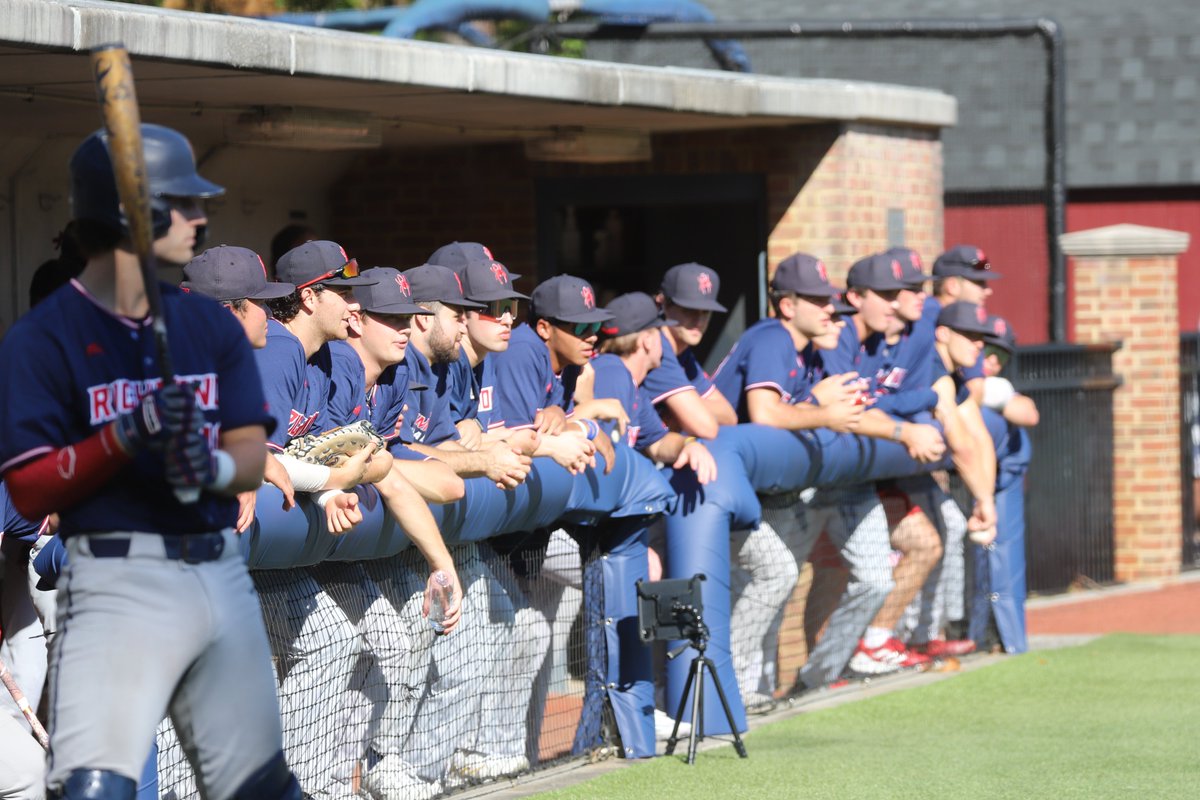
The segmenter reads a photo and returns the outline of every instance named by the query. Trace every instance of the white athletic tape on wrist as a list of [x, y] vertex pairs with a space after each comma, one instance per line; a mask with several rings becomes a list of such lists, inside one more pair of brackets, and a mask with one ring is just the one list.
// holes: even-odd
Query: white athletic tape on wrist
[[233, 481], [236, 476], [237, 466], [235, 460], [228, 452], [219, 449], [214, 451], [213, 456], [215, 466], [213, 479], [209, 483], [207, 488], [218, 491], [226, 489]]
[[338, 495], [342, 494], [342, 489], [332, 489], [323, 492], [315, 497], [316, 504], [323, 509], [327, 506], [328, 502]]
[[328, 482], [330, 475], [330, 468], [326, 466], [305, 462], [288, 455], [278, 454], [276, 457], [283, 466], [292, 482], [295, 491], [306, 492], [313, 492], [320, 491]]

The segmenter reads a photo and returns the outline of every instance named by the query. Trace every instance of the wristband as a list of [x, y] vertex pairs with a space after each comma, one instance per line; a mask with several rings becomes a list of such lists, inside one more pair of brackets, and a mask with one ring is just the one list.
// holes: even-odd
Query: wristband
[[898, 442], [901, 440], [903, 431], [903, 423], [897, 422], [894, 426], [890, 440]]
[[687, 436], [684, 441], [681, 450], [691, 444], [698, 441], [698, 438], [695, 436]]
[[600, 429], [598, 425], [593, 419], [582, 419], [572, 420], [573, 423], [579, 426], [581, 431], [589, 441], [593, 440], [599, 435]]
[[233, 481], [236, 476], [237, 466], [233, 457], [226, 451], [218, 449], [213, 452], [214, 471], [212, 479], [207, 483], [206, 488], [217, 491], [225, 490]]

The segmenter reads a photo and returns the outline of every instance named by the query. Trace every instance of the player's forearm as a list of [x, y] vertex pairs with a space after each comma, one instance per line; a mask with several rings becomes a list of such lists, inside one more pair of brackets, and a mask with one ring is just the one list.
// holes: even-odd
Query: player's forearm
[[697, 438], [693, 436], [687, 436], [674, 432], [670, 432], [657, 441], [642, 450], [647, 456], [658, 462], [669, 465], [675, 462], [686, 445]]
[[1040, 421], [1040, 416], [1035, 402], [1029, 397], [1018, 394], [1013, 396], [1005, 406], [1002, 413], [1006, 421], [1021, 427], [1036, 427]]
[[263, 484], [267, 452], [265, 431], [262, 426], [254, 425], [228, 430], [222, 430], [220, 438], [220, 448], [232, 457], [236, 468], [234, 477], [230, 484], [219, 493], [232, 496], [242, 492], [255, 490]]
[[974, 438], [980, 453], [980, 478], [981, 486], [986, 492], [988, 496], [994, 495], [996, 475], [995, 445], [984, 421], [978, 404], [973, 400], [969, 398], [959, 405], [960, 414], [970, 435]]
[[435, 447], [415, 443], [409, 446], [416, 452], [433, 457], [444, 463], [458, 476], [464, 478], [480, 477], [486, 475], [488, 466], [487, 456], [484, 452], [459, 449], [456, 443], [444, 443], [448, 445], [454, 444], [454, 447], [440, 445]]
[[715, 438], [719, 430], [719, 425], [695, 390], [690, 389], [670, 396], [665, 401], [666, 405], [673, 413], [681, 428], [689, 434], [702, 438]]
[[331, 469], [323, 465], [307, 463], [288, 455], [278, 454], [269, 454], [267, 458], [274, 458], [287, 474], [295, 491], [302, 492], [316, 492], [337, 487], [331, 486]]
[[943, 425], [945, 440], [950, 449], [952, 462], [974, 498], [979, 499], [994, 497], [994, 472], [990, 484], [982, 463], [990, 453], [982, 450], [980, 443], [963, 420], [957, 406], [951, 402], [947, 403], [943, 402], [937, 409], [937, 416]]
[[132, 460], [132, 456], [119, 446], [113, 430], [114, 423], [106, 426], [84, 441], [53, 450], [9, 470], [4, 477], [15, 507], [26, 518], [35, 519], [70, 507], [94, 493], [122, 468]]
[[427, 502], [441, 504], [456, 502], [464, 496], [465, 490], [463, 479], [459, 476], [446, 464], [435, 459], [424, 461], [413, 461], [401, 459], [395, 459], [393, 467], [410, 483]]
[[736, 411], [720, 391], [715, 389], [703, 399], [705, 406], [719, 425], [737, 425], [737, 418]]
[[777, 397], [774, 402], [751, 404], [749, 414], [751, 422], [788, 430], [804, 430], [825, 427], [826, 423], [821, 407], [809, 403], [787, 404]]
[[401, 479], [393, 484], [394, 497], [389, 497], [389, 507], [410, 540], [426, 560], [431, 570], [446, 569], [453, 570], [453, 561], [435, 520], [429, 508], [417, 491], [407, 480]]

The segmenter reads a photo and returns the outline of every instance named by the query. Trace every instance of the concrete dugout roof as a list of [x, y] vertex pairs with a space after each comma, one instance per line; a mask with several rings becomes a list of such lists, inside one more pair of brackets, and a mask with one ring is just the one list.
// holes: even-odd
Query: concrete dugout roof
[[96, 45], [120, 41], [130, 50], [144, 119], [171, 124], [218, 139], [227, 118], [258, 106], [297, 106], [371, 113], [383, 120], [385, 147], [416, 147], [532, 138], [564, 126], [612, 131], [677, 132], [829, 122], [881, 123], [932, 129], [956, 124], [956, 100], [942, 92], [881, 84], [821, 79], [792, 79], [688, 69], [656, 68], [523, 54], [285, 25], [262, 20], [181, 12], [95, 0], [5, 0], [0, 19], [0, 136], [77, 134], [100, 125], [86, 53]]

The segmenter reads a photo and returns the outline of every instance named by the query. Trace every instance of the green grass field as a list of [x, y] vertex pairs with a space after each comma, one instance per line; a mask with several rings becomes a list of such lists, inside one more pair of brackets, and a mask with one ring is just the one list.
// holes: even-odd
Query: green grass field
[[699, 753], [695, 767], [682, 762], [686, 739], [674, 757], [653, 759], [566, 790], [536, 795], [541, 800], [564, 798], [670, 800], [801, 798], [807, 800], [909, 798], [1134, 798], [1138, 799], [1200, 797], [1200, 637], [1112, 635], [1081, 647], [1027, 654], [929, 685], [797, 716], [764, 727], [746, 737], [749, 759], [738, 759], [731, 746]]

